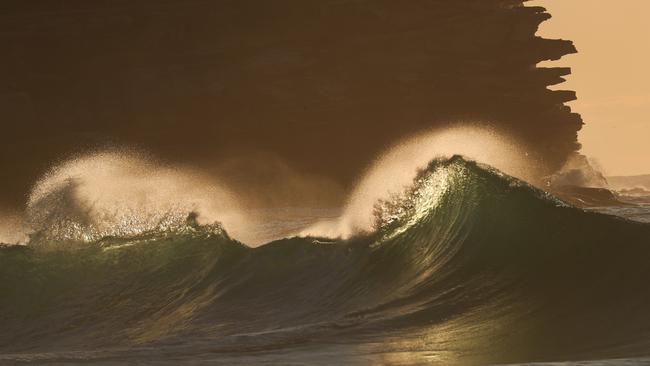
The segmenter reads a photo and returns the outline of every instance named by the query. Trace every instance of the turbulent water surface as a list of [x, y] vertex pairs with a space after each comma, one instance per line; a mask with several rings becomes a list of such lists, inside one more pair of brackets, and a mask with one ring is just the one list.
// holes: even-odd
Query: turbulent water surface
[[134, 235], [110, 236], [88, 242], [56, 241], [47, 235], [33, 236], [29, 246], [8, 246], [0, 250], [0, 364], [43, 363], [115, 364], [128, 363], [176, 364], [183, 361], [229, 364], [425, 364], [464, 365], [545, 362], [554, 365], [577, 360], [611, 360], [583, 362], [595, 365], [624, 364], [650, 364], [650, 323], [648, 280], [650, 276], [650, 228], [648, 224], [570, 207], [541, 191], [487, 167], [458, 157], [434, 161], [417, 176], [412, 187], [399, 197], [376, 204], [376, 230], [344, 240], [309, 237], [286, 238], [253, 249], [233, 239], [218, 225], [199, 225], [191, 214], [184, 224]]

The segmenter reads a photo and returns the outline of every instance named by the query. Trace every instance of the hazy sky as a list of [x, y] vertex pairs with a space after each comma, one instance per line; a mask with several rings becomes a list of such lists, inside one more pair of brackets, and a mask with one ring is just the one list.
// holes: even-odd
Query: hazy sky
[[613, 2], [598, 0], [535, 0], [527, 4], [545, 6], [554, 17], [541, 26], [540, 35], [549, 38], [560, 38], [573, 40], [580, 53], [565, 57], [552, 65], [565, 65], [573, 68], [573, 73], [564, 84], [558, 85], [562, 89], [577, 90], [578, 100], [571, 103], [572, 108], [582, 115], [586, 124], [578, 137], [583, 145], [583, 153], [593, 158], [600, 164], [607, 175], [650, 174], [650, 61], [650, 23], [647, 17], [650, 12], [650, 0], [620, 0]]

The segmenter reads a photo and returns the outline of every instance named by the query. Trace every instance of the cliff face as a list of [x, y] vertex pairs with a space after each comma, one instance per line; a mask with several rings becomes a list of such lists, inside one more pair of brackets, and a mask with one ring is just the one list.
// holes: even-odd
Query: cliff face
[[562, 82], [569, 68], [535, 68], [539, 61], [559, 58], [575, 51], [571, 42], [536, 38], [537, 26], [551, 16], [539, 7], [524, 7], [522, 1], [488, 0], [275, 0], [196, 0], [28, 1], [9, 0], [0, 5], [0, 81], [0, 107], [4, 140], [0, 147], [0, 169], [13, 177], [3, 191], [5, 199], [19, 196], [50, 161], [81, 147], [108, 141], [135, 143], [169, 159], [199, 163], [253, 149], [275, 153], [298, 169], [350, 182], [379, 151], [395, 140], [413, 132], [459, 120], [488, 121], [532, 144], [534, 152], [543, 157], [549, 171], [559, 167], [567, 155], [577, 149], [576, 134], [583, 122], [562, 103], [576, 98], [572, 91], [550, 91], [545, 87]]

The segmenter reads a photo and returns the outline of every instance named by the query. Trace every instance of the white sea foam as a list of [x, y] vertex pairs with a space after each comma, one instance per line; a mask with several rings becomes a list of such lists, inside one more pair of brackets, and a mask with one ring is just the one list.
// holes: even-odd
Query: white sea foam
[[[492, 166], [512, 176], [531, 182], [537, 175], [534, 164], [524, 146], [505, 134], [489, 128], [468, 124], [460, 126], [430, 131], [401, 141], [389, 149], [374, 162], [359, 181], [356, 188], [350, 196], [340, 218], [317, 223], [303, 231], [302, 235], [348, 238], [354, 235], [374, 230], [375, 219], [373, 211], [377, 202], [399, 195], [412, 184], [417, 172], [425, 167], [434, 158], [448, 158], [454, 155], [461, 155], [469, 159]], [[438, 182], [437, 186], [442, 187], [445, 185]]]
[[189, 213], [197, 213], [199, 224], [210, 224], [216, 221], [221, 222], [233, 234], [244, 232], [241, 211], [235, 197], [217, 181], [189, 168], [164, 164], [140, 152], [125, 150], [110, 150], [83, 155], [64, 162], [54, 167], [36, 183], [28, 200], [26, 214], [30, 228], [48, 239], [80, 241], [92, 241], [107, 236], [132, 236], [155, 230], [160, 231], [173, 230], [183, 225]]

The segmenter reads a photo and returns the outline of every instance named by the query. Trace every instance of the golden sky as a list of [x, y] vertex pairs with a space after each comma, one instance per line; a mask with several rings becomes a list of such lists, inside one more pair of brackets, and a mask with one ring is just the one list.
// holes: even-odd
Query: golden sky
[[602, 0], [534, 0], [527, 5], [545, 6], [554, 17], [541, 26], [539, 34], [546, 38], [560, 38], [573, 40], [579, 52], [550, 65], [571, 66], [574, 73], [558, 88], [578, 91], [578, 100], [571, 103], [572, 108], [582, 115], [586, 124], [578, 137], [583, 146], [582, 152], [598, 162], [607, 175], [629, 175], [650, 173], [650, 22], [650, 0], [618, 0], [614, 2], [606, 2]]

